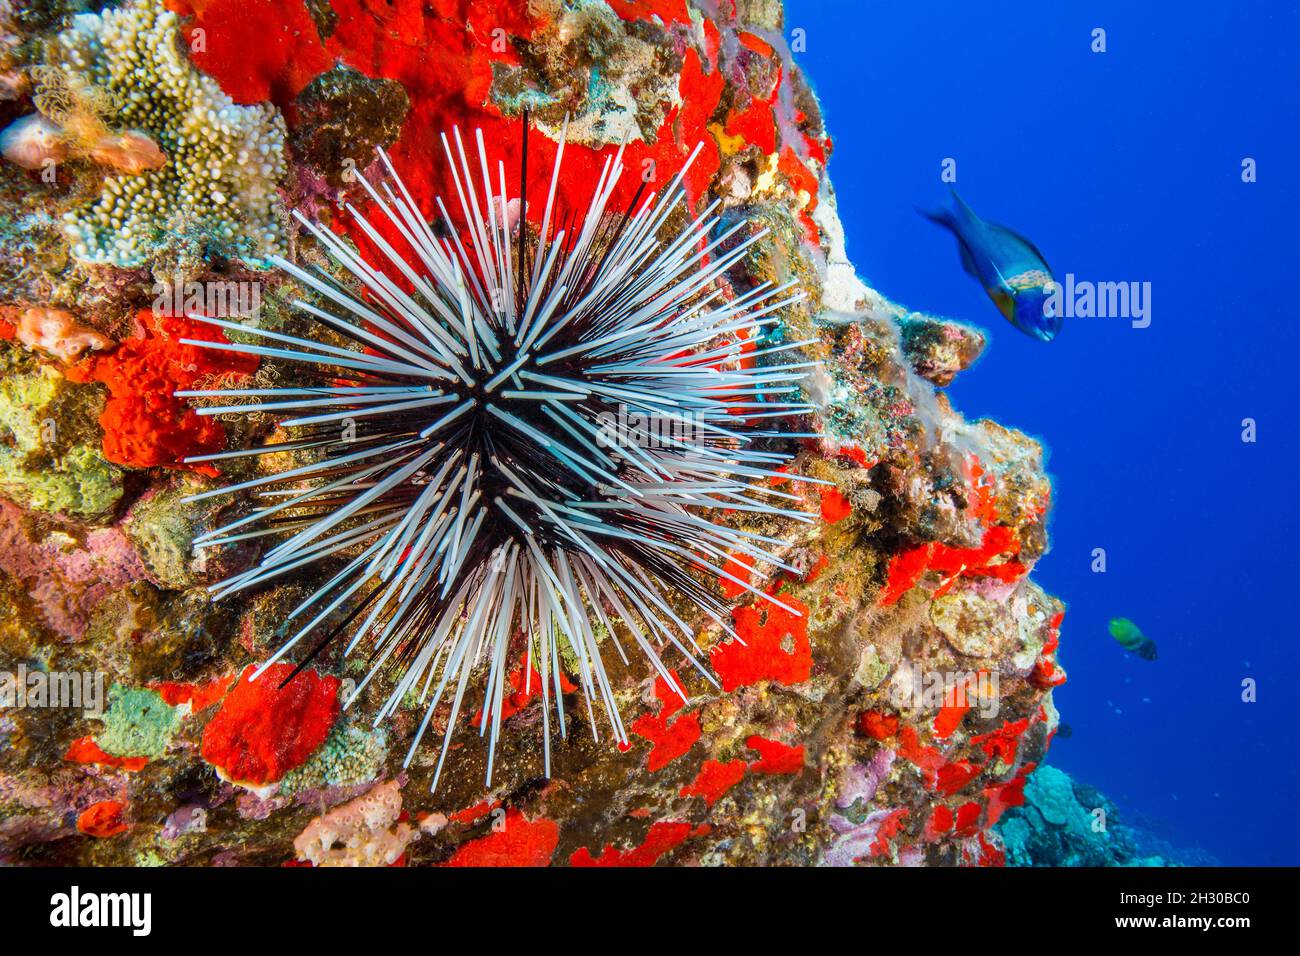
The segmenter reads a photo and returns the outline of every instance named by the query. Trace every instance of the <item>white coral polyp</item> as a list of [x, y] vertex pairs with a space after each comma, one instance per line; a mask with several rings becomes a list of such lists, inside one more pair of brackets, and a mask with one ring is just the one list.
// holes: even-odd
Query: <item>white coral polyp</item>
[[109, 119], [112, 127], [142, 130], [154, 137], [169, 159], [160, 170], [107, 177], [101, 197], [89, 206], [64, 216], [64, 230], [76, 259], [127, 268], [145, 265], [164, 236], [184, 227], [206, 231], [226, 244], [231, 252], [256, 265], [285, 249], [276, 184], [285, 174], [285, 121], [272, 105], [237, 106], [213, 79], [195, 70], [184, 51], [178, 16], [154, 0], [145, 0], [117, 10], [75, 16], [72, 27], [59, 35], [57, 65], [67, 71], [72, 88], [92, 85], [110, 90], [122, 109]]

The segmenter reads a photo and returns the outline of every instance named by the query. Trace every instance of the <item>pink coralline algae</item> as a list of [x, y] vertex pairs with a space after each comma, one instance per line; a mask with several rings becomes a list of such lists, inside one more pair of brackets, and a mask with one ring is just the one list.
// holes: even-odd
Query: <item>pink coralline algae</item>
[[856, 802], [870, 803], [875, 797], [879, 786], [890, 777], [896, 756], [894, 751], [886, 749], [878, 749], [867, 763], [855, 762], [846, 767], [844, 779], [839, 788], [836, 806], [842, 809], [852, 807]]
[[893, 839], [899, 832], [908, 813], [905, 808], [875, 810], [867, 815], [861, 823], [853, 823], [838, 815], [831, 818], [831, 826], [838, 836], [825, 854], [826, 865], [840, 867], [851, 866], [864, 858], [885, 856], [889, 854]]
[[69, 535], [48, 534], [38, 535], [24, 524], [21, 510], [0, 498], [0, 570], [20, 584], [33, 603], [44, 624], [64, 639], [77, 640], [85, 635], [93, 609], [108, 597], [132, 582], [145, 577], [145, 569], [125, 534], [116, 527], [94, 529], [86, 533], [79, 544]]

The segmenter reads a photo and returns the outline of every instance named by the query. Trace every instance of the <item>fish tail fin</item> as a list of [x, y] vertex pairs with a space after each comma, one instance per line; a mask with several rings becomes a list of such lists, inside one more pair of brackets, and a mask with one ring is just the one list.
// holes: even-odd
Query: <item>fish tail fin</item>
[[951, 209], [927, 210], [916, 207], [919, 213], [934, 222], [949, 229], [960, 236], [972, 234], [972, 229], [983, 221], [962, 198], [953, 187], [950, 191], [953, 200]]
[[918, 206], [914, 206], [918, 214], [934, 223], [955, 233], [957, 232], [957, 221], [952, 211], [946, 208], [932, 209], [924, 209]]
[[963, 270], [978, 281], [984, 284], [963, 230], [963, 224], [959, 219], [959, 214], [945, 208], [930, 210], [914, 207], [919, 214], [951, 232], [957, 241]]
[[958, 193], [955, 188], [950, 188], [950, 192], [954, 202], [954, 208], [958, 217], [972, 221], [978, 221], [979, 217], [963, 199]]

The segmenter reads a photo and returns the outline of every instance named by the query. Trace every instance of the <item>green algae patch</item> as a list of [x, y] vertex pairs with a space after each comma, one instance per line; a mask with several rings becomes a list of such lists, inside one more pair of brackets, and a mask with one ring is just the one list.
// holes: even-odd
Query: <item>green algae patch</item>
[[98, 388], [71, 384], [55, 369], [11, 348], [0, 354], [0, 493], [33, 510], [86, 519], [102, 517], [112, 510], [122, 495], [122, 470], [105, 459], [100, 450], [99, 418], [104, 400]]
[[146, 688], [124, 688], [116, 686], [110, 691], [110, 706], [104, 717], [105, 729], [95, 740], [103, 751], [114, 756], [160, 758], [165, 752], [181, 722], [177, 709], [165, 703], [159, 694]]

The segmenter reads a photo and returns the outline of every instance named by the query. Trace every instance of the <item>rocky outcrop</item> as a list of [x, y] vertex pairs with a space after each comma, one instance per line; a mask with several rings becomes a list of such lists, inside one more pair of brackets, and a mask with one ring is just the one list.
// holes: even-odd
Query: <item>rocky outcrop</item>
[[[5, 286], [12, 305], [63, 307], [119, 344], [116, 353], [81, 357], [65, 377], [54, 357], [21, 355], [21, 368], [40, 361], [63, 389], [136, 409], [102, 418], [103, 456], [94, 455], [94, 505], [37, 515], [28, 496], [1, 510], [0, 669], [104, 673], [113, 689], [106, 714], [28, 705], [0, 714], [0, 855], [12, 862], [278, 864], [287, 860], [423, 864], [647, 865], [652, 864], [998, 865], [1005, 855], [995, 824], [1018, 804], [1057, 727], [1051, 692], [1065, 677], [1056, 660], [1063, 606], [1030, 579], [1046, 547], [1051, 490], [1036, 442], [993, 421], [966, 422], [938, 389], [975, 361], [984, 339], [976, 329], [903, 309], [860, 282], [847, 256], [825, 163], [831, 145], [814, 97], [787, 48], [776, 0], [739, 2], [734, 17], [703, 1], [459, 4], [453, 17], [408, 4], [213, 1], [171, 4], [206, 32], [191, 89], [265, 106], [264, 126], [288, 125], [280, 200], [323, 216], [340, 197], [360, 203], [365, 193], [328, 163], [360, 155], [341, 135], [386, 144], [419, 203], [448, 190], [432, 144], [452, 123], [481, 128], [515, 169], [520, 112], [527, 106], [534, 122], [530, 172], [548, 178], [560, 123], [572, 118], [560, 195], [583, 207], [598, 171], [597, 150], [627, 138], [627, 169], [666, 181], [698, 143], [704, 144], [686, 182], [692, 202], [721, 199], [722, 229], [770, 230], [729, 274], [727, 295], [769, 279], [795, 281], [807, 299], [781, 312], [781, 334], [821, 363], [807, 385], [818, 412], [790, 425], [798, 453], [789, 472], [825, 481], [776, 486], [818, 521], [791, 527], [778, 516], [733, 516], [752, 532], [794, 540], [769, 585], [796, 614], [731, 594], [737, 641], [706, 620], [695, 622], [718, 687], [680, 669], [685, 704], [660, 679], [608, 657], [632, 746], [624, 750], [591, 739], [581, 696], [566, 696], [571, 735], [553, 747], [553, 777], [542, 775], [539, 683], [518, 662], [490, 790], [484, 787], [486, 749], [464, 714], [437, 792], [429, 790], [437, 749], [422, 749], [402, 768], [419, 712], [405, 709], [379, 729], [370, 720], [384, 696], [372, 687], [346, 712], [340, 699], [363, 672], [328, 650], [283, 689], [278, 670], [249, 686], [246, 668], [269, 654], [285, 612], [303, 597], [295, 582], [210, 605], [204, 587], [254, 554], [188, 557], [186, 544], [213, 516], [179, 499], [212, 476], [179, 460], [235, 436], [189, 422], [190, 410], [130, 393], [143, 380], [155, 394], [228, 375], [274, 377], [267, 367], [197, 367], [179, 339], [193, 333], [182, 317], [130, 317], [150, 304], [141, 275], [105, 266], [81, 293], [29, 273], [67, 256], [30, 257], [22, 280]], [[233, 228], [222, 216], [130, 247], [160, 273], [202, 281], [242, 268], [203, 254], [202, 229]], [[31, 174], [6, 168], [0, 189], [24, 210], [23, 241], [45, 251], [68, 239], [41, 232], [39, 212], [94, 188], [52, 194]], [[309, 236], [287, 237], [299, 259], [322, 262]], [[268, 304], [285, 279], [236, 271], [263, 284]], [[259, 321], [293, 323], [272, 303]], [[39, 289], [57, 290], [61, 301], [31, 302]]]
[[1025, 804], [1008, 811], [995, 828], [1005, 847], [1007, 865], [1039, 867], [1216, 866], [1223, 865], [1204, 851], [1177, 848], [1148, 830], [1124, 821], [1114, 803], [1094, 788], [1075, 779], [1053, 766], [1042, 766], [1030, 778], [1024, 790]]

